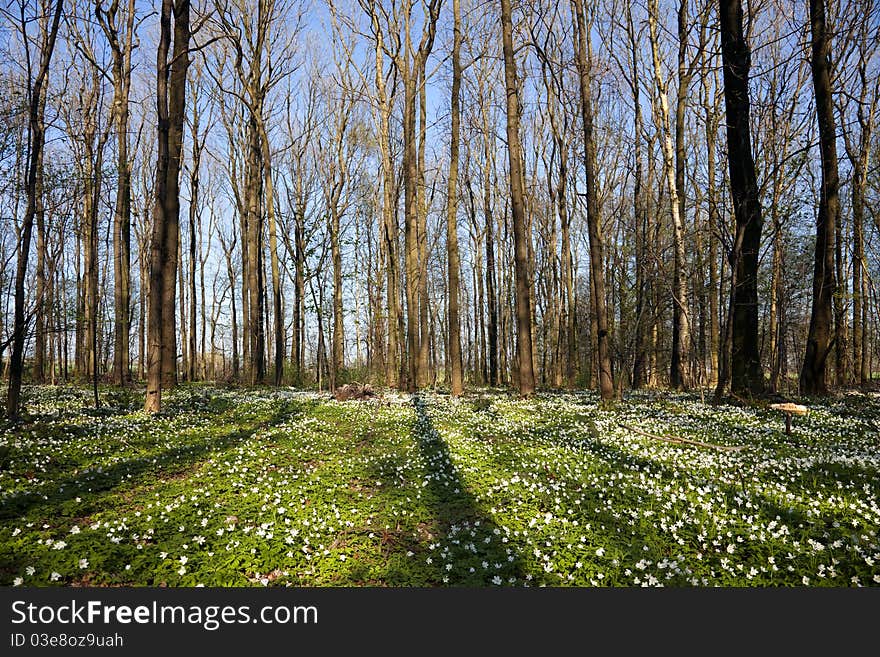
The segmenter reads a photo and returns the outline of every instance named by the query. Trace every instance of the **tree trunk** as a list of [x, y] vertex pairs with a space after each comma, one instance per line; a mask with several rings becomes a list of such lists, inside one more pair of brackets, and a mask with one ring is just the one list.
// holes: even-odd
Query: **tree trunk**
[[247, 125], [246, 195], [247, 231], [245, 246], [248, 252], [248, 269], [246, 273], [249, 302], [248, 332], [250, 340], [248, 370], [250, 385], [264, 383], [266, 373], [265, 350], [266, 346], [264, 317], [265, 307], [263, 291], [263, 229], [262, 200], [263, 196], [262, 147], [254, 109]]
[[339, 378], [344, 362], [344, 338], [342, 272], [342, 262], [340, 246], [340, 220], [337, 196], [334, 192], [330, 210], [330, 237], [333, 284], [333, 324], [331, 348], [330, 377], [329, 385], [332, 392], [340, 383]]
[[735, 284], [731, 288], [732, 303], [731, 391], [738, 394], [755, 395], [764, 392], [764, 381], [760, 358], [758, 335], [759, 316], [757, 282], [759, 249], [763, 222], [750, 137], [750, 106], [748, 85], [749, 75], [750, 49], [743, 32], [743, 16], [741, 0], [721, 0], [719, 5], [727, 128], [729, 172], [737, 235], [730, 261], [735, 271]]
[[615, 395], [609, 344], [610, 336], [606, 303], [602, 224], [599, 208], [596, 145], [593, 129], [593, 118], [590, 67], [587, 42], [589, 38], [583, 0], [571, 0], [572, 12], [575, 16], [576, 34], [576, 63], [578, 69], [585, 152], [584, 162], [588, 233], [590, 249], [590, 271], [596, 329], [594, 339], [596, 347], [596, 363], [600, 396], [604, 402], [613, 399]]
[[529, 265], [529, 245], [532, 239], [526, 231], [526, 221], [524, 209], [524, 182], [522, 149], [519, 131], [520, 127], [519, 89], [513, 41], [511, 0], [501, 0], [501, 16], [502, 38], [505, 78], [509, 167], [512, 217], [514, 240], [516, 338], [519, 387], [520, 394], [524, 397], [534, 395], [535, 381], [533, 366], [532, 327], [531, 317]]
[[679, 193], [675, 172], [675, 155], [670, 132], [670, 114], [666, 84], [663, 79], [658, 36], [658, 15], [657, 0], [649, 0], [648, 11], [654, 78], [659, 106], [655, 107], [660, 130], [664, 169], [672, 217], [674, 254], [672, 294], [673, 300], [673, 324], [672, 351], [670, 367], [670, 385], [676, 389], [689, 387], [688, 366], [689, 359], [690, 333], [687, 304], [686, 282], [683, 271], [686, 258], [684, 240], [684, 218], [681, 213]]
[[460, 0], [453, 0], [454, 25], [453, 30], [451, 110], [450, 161], [447, 190], [447, 249], [448, 271], [448, 344], [447, 358], [449, 362], [451, 394], [458, 397], [462, 392], [463, 386], [459, 306], [460, 282], [460, 263], [457, 226], [457, 187], [459, 156], [460, 122], [460, 90], [462, 70], [460, 57], [461, 43], [461, 21]]
[[[43, 158], [41, 152], [37, 168], [36, 189], [36, 199], [37, 249], [36, 287], [35, 294], [36, 299], [35, 318], [34, 355], [32, 378], [37, 383], [43, 383], [45, 379], [46, 337], [49, 309], [47, 302], [46, 270], [48, 255], [48, 238], [46, 232], [46, 220], [43, 196]], [[39, 112], [43, 117], [45, 109], [45, 92], [43, 98]]]
[[129, 0], [125, 16], [125, 27], [121, 33], [117, 24], [118, 2], [113, 2], [105, 12], [100, 3], [96, 3], [95, 15], [111, 47], [112, 59], [113, 103], [112, 111], [117, 140], [117, 184], [113, 226], [114, 282], [114, 358], [112, 378], [117, 385], [125, 385], [131, 381], [129, 350], [131, 319], [130, 314], [131, 295], [130, 286], [131, 198], [131, 164], [128, 151], [129, 103], [131, 80], [131, 59], [133, 43], [135, 10], [134, 0]]
[[[158, 158], [156, 180], [156, 199], [151, 243], [150, 292], [148, 327], [148, 364], [145, 408], [146, 412], [158, 412], [161, 408], [161, 397], [163, 389], [175, 383], [176, 364], [175, 353], [175, 293], [177, 257], [179, 238], [179, 179], [185, 110], [186, 72], [189, 65], [189, 18], [190, 6], [188, 0], [163, 0], [160, 16], [160, 37], [157, 52], [157, 84]], [[172, 13], [173, 17], [173, 43], [172, 60], [167, 59], [172, 37]]]
[[25, 282], [34, 218], [37, 211], [37, 175], [44, 142], [45, 129], [44, 118], [40, 113], [40, 102], [47, 79], [49, 66], [56, 40], [63, 2], [57, 1], [49, 30], [44, 30], [40, 48], [40, 60], [38, 72], [29, 91], [29, 143], [25, 187], [26, 207], [19, 235], [18, 256], [16, 267], [12, 348], [9, 366], [9, 383], [7, 393], [6, 415], [10, 418], [15, 418], [19, 416], [26, 323], [24, 314], [25, 298]]
[[836, 290], [835, 273], [835, 239], [839, 210], [839, 180], [836, 147], [836, 133], [831, 82], [831, 34], [826, 25], [825, 0], [809, 0], [812, 44], [811, 66], [815, 95], [819, 134], [822, 174], [821, 190], [816, 228], [811, 315], [804, 358], [800, 376], [800, 393], [806, 395], [827, 395], [826, 364], [833, 340], [833, 323], [832, 300]]
[[417, 184], [416, 188], [418, 260], [419, 264], [418, 289], [419, 317], [419, 338], [418, 367], [419, 379], [416, 384], [418, 388], [426, 387], [433, 379], [429, 358], [430, 342], [428, 280], [428, 260], [429, 254], [427, 232], [427, 193], [425, 179], [425, 161], [427, 117], [426, 98], [425, 61], [421, 60], [417, 78], [419, 87], [419, 131], [417, 161]]

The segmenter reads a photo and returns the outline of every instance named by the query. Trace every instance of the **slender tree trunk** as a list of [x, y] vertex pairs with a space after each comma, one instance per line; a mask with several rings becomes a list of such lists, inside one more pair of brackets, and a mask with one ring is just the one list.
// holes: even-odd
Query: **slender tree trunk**
[[684, 270], [686, 258], [684, 240], [684, 218], [681, 213], [681, 206], [675, 171], [675, 155], [670, 132], [670, 116], [667, 87], [662, 77], [662, 69], [658, 36], [658, 13], [657, 0], [648, 0], [648, 16], [654, 75], [658, 105], [655, 109], [660, 130], [664, 169], [672, 216], [674, 256], [672, 293], [673, 301], [673, 324], [672, 351], [670, 367], [670, 385], [674, 388], [689, 388], [688, 372], [690, 332], [687, 304], [687, 291]]
[[281, 386], [286, 343], [285, 338], [280, 269], [278, 251], [273, 172], [268, 132], [262, 117], [258, 117], [258, 122], [262, 152], [263, 172], [263, 177], [265, 189], [265, 202], [269, 236], [270, 265], [272, 282], [274, 353], [274, 372], [273, 381], [275, 386]]
[[344, 338], [342, 272], [342, 261], [340, 245], [340, 218], [337, 204], [338, 200], [334, 191], [330, 209], [330, 234], [331, 256], [333, 271], [333, 323], [329, 385], [332, 391], [339, 385], [339, 376], [343, 367], [344, 359]]
[[487, 362], [488, 376], [487, 381], [490, 386], [495, 386], [499, 384], [498, 367], [498, 306], [497, 293], [493, 218], [491, 204], [491, 183], [489, 174], [490, 160], [487, 146], [485, 167], [486, 171], [484, 179], [484, 210], [486, 257], [485, 288], [487, 312], [486, 328], [487, 338]]
[[838, 220], [836, 225], [835, 244], [835, 279], [837, 283], [837, 291], [833, 297], [834, 335], [835, 369], [835, 385], [844, 386], [847, 382], [848, 339], [847, 312], [844, 305], [843, 297], [847, 295], [846, 256], [843, 249], [844, 242], [842, 221]]
[[188, 271], [184, 265], [183, 250], [183, 244], [179, 240], [177, 254], [179, 277], [178, 275], [179, 293], [179, 326], [181, 353], [181, 365], [178, 373], [175, 367], [176, 372], [185, 381], [189, 381], [189, 350], [187, 300], [187, 285]]
[[20, 232], [15, 282], [14, 313], [12, 337], [12, 351], [9, 364], [9, 383], [7, 393], [6, 415], [10, 418], [18, 417], [20, 409], [20, 397], [23, 369], [23, 359], [26, 325], [24, 313], [25, 299], [25, 283], [33, 224], [37, 209], [37, 176], [44, 142], [45, 130], [44, 117], [40, 114], [41, 99], [47, 79], [49, 66], [54, 49], [63, 5], [62, 0], [58, 0], [55, 6], [51, 24], [48, 30], [44, 30], [40, 48], [40, 60], [37, 74], [29, 91], [29, 147], [27, 151], [27, 165], [25, 186], [26, 206]]
[[[50, 286], [46, 286], [46, 268], [48, 256], [48, 240], [46, 232], [46, 220], [43, 196], [43, 158], [41, 152], [37, 168], [36, 193], [37, 253], [36, 284], [35, 295], [36, 299], [34, 347], [34, 356], [32, 376], [34, 381], [38, 383], [45, 382], [46, 335], [49, 309], [46, 302], [47, 291]], [[45, 92], [43, 98], [39, 112], [43, 117], [45, 109]]]
[[590, 271], [596, 329], [595, 341], [600, 399], [607, 401], [613, 399], [615, 395], [609, 344], [610, 338], [606, 300], [602, 227], [598, 195], [598, 184], [596, 154], [596, 144], [593, 132], [593, 118], [591, 85], [587, 40], [589, 36], [583, 0], [571, 0], [572, 12], [575, 16], [576, 32], [576, 61], [579, 77], [585, 152], [584, 162], [588, 233], [590, 249]]
[[648, 314], [650, 310], [648, 260], [649, 230], [647, 213], [644, 200], [642, 146], [643, 117], [642, 115], [639, 70], [639, 43], [633, 20], [631, 2], [627, 2], [626, 24], [631, 68], [629, 81], [634, 107], [633, 139], [634, 169], [633, 210], [637, 240], [636, 281], [636, 302], [634, 352], [632, 379], [633, 388], [638, 389], [648, 384]]
[[129, 102], [131, 79], [131, 59], [133, 43], [135, 10], [134, 0], [129, 0], [125, 16], [125, 26], [121, 33], [117, 23], [119, 3], [114, 1], [106, 11], [96, 2], [95, 15], [110, 45], [112, 57], [113, 103], [112, 113], [117, 137], [117, 184], [113, 226], [114, 282], [114, 358], [112, 378], [117, 385], [125, 385], [131, 381], [129, 347], [131, 322], [130, 315], [131, 294], [130, 287], [131, 197], [131, 165], [128, 152]]
[[458, 397], [462, 392], [463, 384], [459, 306], [460, 282], [460, 263], [457, 226], [457, 187], [459, 156], [460, 122], [460, 90], [462, 70], [460, 54], [461, 46], [461, 21], [460, 0], [453, 0], [454, 26], [453, 30], [451, 112], [450, 160], [447, 191], [447, 250], [448, 272], [448, 344], [447, 358], [449, 362], [451, 394]]
[[517, 327], [516, 340], [520, 394], [525, 397], [533, 395], [535, 390], [535, 380], [533, 366], [532, 329], [530, 300], [529, 255], [530, 236], [526, 231], [526, 221], [524, 209], [524, 182], [522, 149], [519, 131], [520, 127], [519, 84], [517, 77], [515, 56], [513, 42], [511, 0], [501, 0], [501, 16], [502, 38], [505, 78], [507, 121], [507, 133], [510, 177], [511, 209], [514, 238], [515, 289], [516, 323]]
[[193, 103], [192, 138], [190, 188], [189, 219], [189, 320], [187, 375], [187, 379], [193, 382], [196, 378], [197, 345], [196, 326], [197, 303], [196, 290], [196, 264], [198, 260], [196, 231], [199, 220], [200, 210], [199, 206], [200, 178], [201, 141], [199, 131], [199, 112], [198, 103]]
[[419, 264], [418, 289], [419, 317], [419, 337], [418, 367], [419, 379], [416, 386], [423, 389], [433, 378], [430, 362], [430, 345], [428, 275], [428, 260], [429, 254], [427, 232], [427, 193], [425, 179], [425, 161], [427, 117], [426, 99], [425, 63], [423, 59], [417, 78], [419, 89], [419, 131], [417, 159], [417, 185], [416, 189], [418, 258]]
[[372, 32], [375, 39], [375, 80], [379, 115], [378, 136], [382, 177], [382, 204], [381, 247], [386, 265], [386, 294], [388, 339], [385, 363], [385, 383], [391, 388], [402, 387], [403, 383], [400, 376], [400, 355], [399, 330], [400, 316], [399, 231], [395, 210], [395, 193], [394, 170], [391, 154], [391, 103], [386, 92], [384, 55], [385, 49], [382, 29], [379, 24], [378, 14], [373, 10], [370, 15]]

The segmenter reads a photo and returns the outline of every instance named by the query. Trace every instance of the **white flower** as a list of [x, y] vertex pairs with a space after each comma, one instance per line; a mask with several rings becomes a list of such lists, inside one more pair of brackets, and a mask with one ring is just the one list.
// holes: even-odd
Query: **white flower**
[[502, 578], [497, 575], [492, 578], [492, 583], [496, 585], [501, 585], [502, 583]]
[[67, 545], [65, 541], [60, 540], [53, 543], [53, 549], [58, 550], [64, 549]]
[[61, 578], [61, 574], [57, 572], [53, 571], [50, 576], [50, 581], [57, 581]]
[[181, 566], [177, 571], [179, 575], [183, 575], [186, 573], [186, 569], [185, 566]]
[[81, 530], [80, 529], [77, 525], [75, 525], [71, 527], [70, 532], [72, 534], [76, 534], [80, 533]]
[[185, 565], [188, 561], [188, 557], [186, 556], [181, 556], [179, 559], [181, 565]]
[[13, 530], [12, 535], [14, 537], [21, 533], [21, 532], [20, 528], [17, 527]]
[[89, 564], [89, 560], [84, 558], [79, 560], [79, 564], [78, 564], [80, 569], [84, 569], [88, 568]]
[[873, 581], [876, 583], [880, 583], [880, 574], [875, 574], [873, 577]]
[[599, 547], [595, 552], [596, 556], [600, 557], [604, 556], [605, 552], [604, 548], [603, 547]]
[[803, 585], [809, 585], [810, 580], [809, 577], [805, 576], [803, 576], [802, 581]]
[[33, 576], [35, 572], [35, 568], [32, 566], [28, 566], [26, 569], [26, 574], [29, 576]]
[[16, 577], [13, 582], [13, 586], [20, 586], [23, 582], [23, 578], [21, 577]]

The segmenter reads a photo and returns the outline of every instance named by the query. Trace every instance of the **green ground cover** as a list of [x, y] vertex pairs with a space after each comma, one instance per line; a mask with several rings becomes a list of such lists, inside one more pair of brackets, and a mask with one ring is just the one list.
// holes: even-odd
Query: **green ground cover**
[[[142, 413], [140, 396], [104, 390], [102, 408], [91, 409], [86, 389], [44, 386], [25, 389], [28, 416], [0, 433], [0, 585], [299, 586], [880, 586], [880, 396], [853, 394], [810, 404], [809, 415], [795, 419], [793, 435], [785, 435], [783, 417], [769, 409], [709, 405], [692, 395], [643, 393], [602, 410], [593, 394], [548, 394], [522, 401], [501, 393], [477, 393], [455, 400], [442, 394], [384, 395], [377, 400], [337, 402], [325, 395], [289, 390], [242, 390], [194, 386], [175, 389], [158, 417]], [[659, 440], [644, 433], [741, 448], [735, 451]]]

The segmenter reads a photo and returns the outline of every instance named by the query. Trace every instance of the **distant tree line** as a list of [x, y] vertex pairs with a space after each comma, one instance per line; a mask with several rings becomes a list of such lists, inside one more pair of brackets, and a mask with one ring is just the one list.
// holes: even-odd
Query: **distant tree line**
[[300, 0], [164, 0], [154, 9], [129, 0], [16, 0], [3, 8], [0, 34], [0, 362], [7, 381], [6, 415], [19, 415], [22, 382], [89, 382], [98, 401], [98, 383], [146, 383], [145, 409], [159, 411], [163, 391], [184, 380], [331, 388], [356, 379], [410, 391], [428, 387], [509, 386], [527, 396], [539, 389], [596, 388], [604, 401], [641, 387], [714, 388], [716, 397], [776, 394], [824, 395], [834, 388], [871, 385], [880, 367], [880, 167], [877, 163], [880, 86], [880, 2], [869, 0], [743, 3], [739, 0], [586, 0], [484, 3], [471, 0], [326, 0], [310, 5]]

